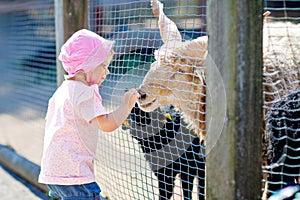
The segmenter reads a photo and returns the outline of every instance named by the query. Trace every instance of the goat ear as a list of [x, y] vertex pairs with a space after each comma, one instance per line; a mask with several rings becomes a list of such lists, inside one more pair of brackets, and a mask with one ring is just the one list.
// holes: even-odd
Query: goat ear
[[200, 43], [200, 46], [202, 46], [202, 48], [207, 50], [208, 44], [208, 36], [201, 36], [203, 37], [198, 37], [196, 40], [196, 42]]
[[182, 40], [181, 34], [180, 33], [175, 23], [166, 16], [163, 11], [163, 4], [157, 0], [153, 0], [152, 3], [152, 9], [154, 14], [155, 12], [155, 15], [158, 15], [158, 23], [160, 31], [160, 34], [164, 43], [167, 43], [171, 41], [177, 41], [181, 42]]

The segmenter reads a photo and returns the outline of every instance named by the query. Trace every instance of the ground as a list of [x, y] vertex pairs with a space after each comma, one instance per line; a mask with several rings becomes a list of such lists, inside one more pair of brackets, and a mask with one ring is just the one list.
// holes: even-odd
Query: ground
[[47, 196], [35, 188], [25, 181], [21, 179], [14, 174], [8, 171], [0, 165], [0, 199], [3, 200], [11, 200], [15, 199], [30, 200], [39, 200], [41, 199], [48, 200]]

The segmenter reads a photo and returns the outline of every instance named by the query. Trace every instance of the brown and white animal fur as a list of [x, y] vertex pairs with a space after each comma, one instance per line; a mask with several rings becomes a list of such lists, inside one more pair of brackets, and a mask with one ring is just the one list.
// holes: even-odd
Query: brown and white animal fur
[[[161, 36], [164, 43], [162, 47], [155, 53], [156, 60], [151, 66], [140, 87], [143, 94], [138, 103], [141, 109], [147, 112], [150, 112], [163, 105], [172, 104], [176, 106], [182, 113], [185, 119], [202, 139], [205, 139], [205, 112], [206, 90], [205, 68], [204, 68], [207, 51], [207, 46], [208, 38], [205, 36], [189, 41], [183, 41], [175, 23], [168, 18], [163, 12], [163, 6], [159, 1], [154, 0], [152, 5], [153, 13], [158, 19]], [[263, 64], [264, 113], [266, 114], [270, 107], [290, 91], [300, 88], [300, 71], [300, 44], [299, 40], [300, 36], [300, 25], [296, 25], [288, 22], [269, 22], [265, 21], [263, 33]], [[266, 133], [262, 132], [263, 139]], [[265, 119], [262, 123], [265, 124]], [[263, 158], [264, 162], [267, 159]]]
[[149, 112], [154, 110], [162, 105], [173, 104], [181, 111], [185, 119], [202, 139], [205, 137], [205, 112], [206, 90], [205, 69], [204, 71], [205, 59], [207, 52], [207, 45], [208, 39], [206, 35], [190, 41], [183, 41], [175, 23], [166, 16], [163, 11], [163, 4], [156, 0], [154, 0], [152, 6], [154, 15], [158, 18], [158, 22], [162, 39], [164, 43], [162, 47], [155, 52], [156, 60], [151, 66], [150, 70], [145, 77], [140, 87], [141, 90], [144, 94], [138, 103], [140, 108], [145, 111]]

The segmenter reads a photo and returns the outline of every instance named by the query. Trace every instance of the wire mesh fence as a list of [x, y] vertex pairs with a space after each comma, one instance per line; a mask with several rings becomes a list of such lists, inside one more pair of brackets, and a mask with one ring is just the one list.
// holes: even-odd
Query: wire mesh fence
[[46, 110], [48, 99], [56, 88], [56, 71], [54, 9], [54, 2], [50, 1], [1, 1], [0, 10], [0, 54], [1, 62], [0, 67], [2, 72], [0, 76], [1, 100], [0, 109], [1, 117], [1, 144], [12, 146], [18, 152], [38, 164], [40, 163], [44, 126], [44, 117]]
[[[195, 103], [192, 90], [187, 87], [186, 82], [206, 88], [201, 79], [202, 71], [198, 72], [197, 77], [187, 70], [189, 62], [177, 65], [180, 75], [176, 80], [154, 85], [168, 76], [165, 69], [160, 71], [161, 80], [152, 78], [151, 87], [160, 92], [162, 96], [171, 92], [165, 89], [173, 87], [174, 98], [167, 97], [165, 101], [178, 100], [145, 113], [137, 104], [120, 129], [111, 133], [100, 133], [97, 157], [95, 164], [96, 175], [104, 196], [114, 199], [169, 199], [204, 199], [204, 189], [205, 147], [184, 116], [178, 109], [182, 105]], [[29, 0], [31, 1], [2, 1], [0, 7], [0, 54], [1, 64], [0, 85], [1, 99], [0, 110], [1, 132], [0, 143], [11, 146], [19, 153], [39, 165], [42, 152], [44, 125], [44, 119], [48, 100], [56, 88], [55, 26], [53, 1]], [[294, 0], [278, 1], [264, 0], [264, 11], [271, 11], [271, 15], [264, 20], [264, 105], [266, 129], [264, 133], [264, 183], [269, 183], [262, 190], [271, 194], [276, 190], [288, 184], [299, 183], [300, 165], [299, 132], [300, 116], [299, 112], [300, 26], [300, 2]], [[127, 89], [140, 86], [149, 71], [154, 68], [152, 64], [161, 59], [155, 50], [162, 49], [167, 53], [177, 48], [173, 46], [161, 48], [164, 44], [157, 18], [154, 16], [149, 0], [89, 0], [89, 15], [90, 29], [102, 36], [115, 41], [115, 56], [109, 68], [110, 72], [100, 91], [104, 105], [110, 112], [120, 104], [122, 95]], [[206, 35], [206, 0], [165, 0], [163, 10], [166, 16], [175, 23], [184, 43]], [[198, 116], [193, 118], [198, 120], [198, 124], [206, 122], [200, 116], [206, 112], [198, 108]], [[206, 94], [202, 90], [197, 93], [205, 99]], [[182, 74], [189, 74], [190, 79], [183, 78]], [[189, 107], [185, 107], [187, 111], [196, 111]], [[200, 124], [200, 130], [206, 130]], [[201, 63], [200, 69], [205, 70]], [[205, 100], [201, 102], [205, 107]]]
[[[182, 199], [184, 193], [187, 200], [202, 198], [204, 194], [204, 163], [203, 154], [199, 153], [205, 148], [200, 144], [199, 139], [192, 131], [188, 129], [180, 113], [171, 105], [154, 109], [148, 114], [136, 106], [122, 127], [113, 133], [100, 134], [96, 170], [99, 182], [105, 194], [113, 199], [170, 199], [172, 195], [174, 199]], [[156, 59], [155, 53], [163, 44], [157, 20], [153, 15], [150, 1], [90, 1], [90, 22], [92, 30], [105, 37], [115, 41], [115, 57], [110, 67], [110, 73], [100, 91], [107, 109], [114, 110], [120, 104], [122, 99], [119, 99], [126, 90], [133, 87], [138, 87]], [[191, 40], [206, 34], [205, 11], [205, 1], [164, 1], [164, 12], [175, 21], [184, 41]]]
[[264, 176], [264, 181], [268, 181], [264, 190], [267, 197], [283, 187], [290, 185], [299, 184], [300, 164], [300, 148], [299, 150], [300, 132], [299, 94], [300, 88], [300, 44], [299, 40], [300, 32], [299, 19], [300, 1], [265, 1], [265, 11], [271, 11], [271, 15], [265, 19], [264, 24], [264, 76], [264, 94], [265, 102], [264, 107], [266, 122], [266, 130], [264, 140], [264, 164], [263, 168]]

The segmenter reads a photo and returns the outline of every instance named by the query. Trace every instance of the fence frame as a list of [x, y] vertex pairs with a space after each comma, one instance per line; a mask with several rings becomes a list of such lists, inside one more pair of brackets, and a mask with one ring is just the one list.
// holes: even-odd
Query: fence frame
[[[225, 123], [220, 137], [216, 143], [219, 133], [210, 131], [207, 132], [207, 149], [211, 149], [206, 158], [206, 199], [229, 199], [233, 200], [252, 199], [261, 199], [262, 177], [262, 122], [263, 116], [262, 108], [263, 102], [262, 87], [262, 15], [263, 1], [233, 0], [208, 0], [207, 5], [208, 28], [209, 42], [208, 52], [221, 74], [226, 92], [226, 99], [220, 99], [216, 93], [217, 101], [227, 101]], [[207, 67], [207, 84], [213, 86], [221, 81], [215, 79], [212, 68], [211, 62]], [[214, 125], [213, 120], [218, 113], [214, 113], [208, 108], [208, 119], [212, 118], [212, 125]], [[210, 105], [211, 101], [207, 101], [209, 108], [215, 105]]]

